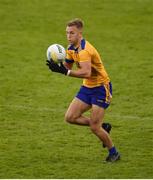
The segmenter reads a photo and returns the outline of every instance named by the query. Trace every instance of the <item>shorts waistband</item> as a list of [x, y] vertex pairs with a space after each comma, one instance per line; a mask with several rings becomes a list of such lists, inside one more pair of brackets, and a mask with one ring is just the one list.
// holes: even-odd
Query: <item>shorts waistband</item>
[[111, 82], [107, 82], [109, 83], [102, 84], [99, 86], [92, 87], [88, 87], [83, 85], [81, 87], [89, 89], [97, 89], [104, 86], [104, 85], [108, 85], [109, 84], [110, 86]]

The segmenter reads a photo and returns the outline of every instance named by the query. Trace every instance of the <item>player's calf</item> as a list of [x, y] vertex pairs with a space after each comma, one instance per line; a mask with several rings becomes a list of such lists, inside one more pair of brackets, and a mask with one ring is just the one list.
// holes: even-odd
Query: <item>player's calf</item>
[[[102, 127], [107, 133], [110, 133], [112, 127], [110, 123], [104, 123], [103, 122]], [[103, 146], [105, 149], [106, 146], [103, 142]]]

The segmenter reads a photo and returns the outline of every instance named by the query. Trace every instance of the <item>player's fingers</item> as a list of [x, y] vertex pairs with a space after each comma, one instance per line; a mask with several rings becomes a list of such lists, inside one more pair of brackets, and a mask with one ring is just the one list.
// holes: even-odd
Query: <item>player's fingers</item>
[[50, 61], [48, 60], [46, 60], [46, 64], [50, 64]]
[[50, 63], [55, 64], [55, 62], [51, 59], [50, 58]]

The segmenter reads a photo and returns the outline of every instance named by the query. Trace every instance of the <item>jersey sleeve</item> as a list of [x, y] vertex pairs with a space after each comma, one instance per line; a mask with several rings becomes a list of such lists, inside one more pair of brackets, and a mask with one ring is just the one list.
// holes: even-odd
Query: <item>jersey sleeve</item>
[[83, 50], [79, 52], [79, 62], [91, 61], [91, 56], [88, 51], [84, 50]]
[[74, 61], [72, 56], [69, 50], [67, 50], [66, 53], [66, 57], [65, 62], [69, 63], [73, 63]]

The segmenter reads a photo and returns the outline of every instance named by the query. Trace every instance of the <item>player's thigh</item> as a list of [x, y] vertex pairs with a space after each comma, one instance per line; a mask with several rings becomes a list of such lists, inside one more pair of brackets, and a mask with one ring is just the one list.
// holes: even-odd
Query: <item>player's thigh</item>
[[93, 125], [95, 124], [96, 125], [102, 126], [100, 125], [102, 124], [105, 112], [105, 109], [97, 105], [92, 104], [94, 105], [92, 105], [91, 117], [90, 124]]
[[65, 115], [66, 117], [70, 117], [72, 116], [76, 118], [79, 117], [85, 112], [91, 108], [91, 105], [87, 104], [76, 97], [72, 100], [72, 101], [68, 108], [68, 109]]

